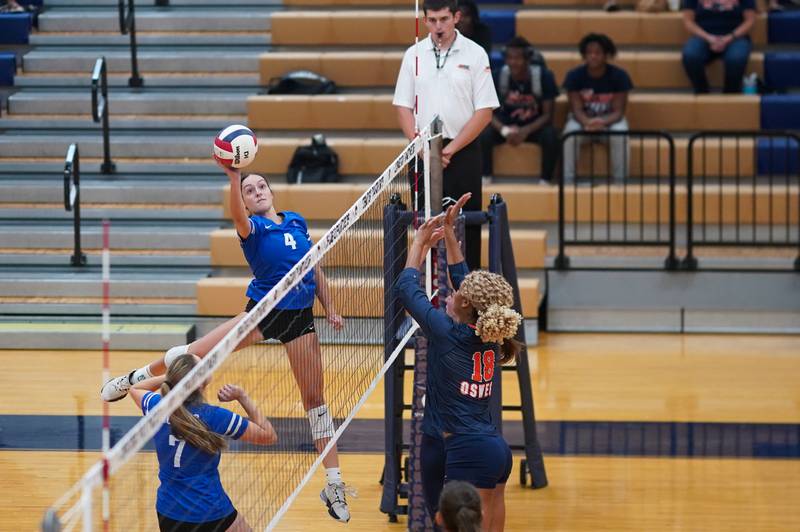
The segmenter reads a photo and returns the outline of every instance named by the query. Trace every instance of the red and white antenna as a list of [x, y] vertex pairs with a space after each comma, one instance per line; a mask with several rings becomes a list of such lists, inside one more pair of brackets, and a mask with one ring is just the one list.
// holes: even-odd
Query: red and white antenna
[[[108, 219], [104, 219], [102, 223], [102, 239], [103, 243], [102, 256], [102, 334], [103, 368], [102, 383], [106, 382], [111, 378], [110, 371], [110, 283], [110, 223]], [[103, 531], [108, 532], [110, 523], [110, 497], [108, 453], [110, 448], [110, 426], [109, 403], [103, 400], [102, 439], [103, 469], [102, 513]]]

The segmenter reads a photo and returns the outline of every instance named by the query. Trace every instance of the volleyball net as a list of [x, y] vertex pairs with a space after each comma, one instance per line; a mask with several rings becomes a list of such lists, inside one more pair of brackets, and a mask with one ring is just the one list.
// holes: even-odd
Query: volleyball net
[[[53, 505], [45, 518], [52, 530], [104, 530], [147, 531], [158, 529], [155, 507], [160, 471], [151, 439], [191, 392], [208, 381], [204, 397], [210, 404], [218, 404], [216, 393], [226, 383], [240, 385], [274, 426], [279, 440], [268, 448], [231, 440], [222, 455], [219, 470], [221, 481], [234, 506], [254, 530], [273, 529], [321, 465], [323, 456], [334, 448], [365, 401], [416, 329], [414, 325], [391, 355], [384, 354], [385, 297], [392, 279], [385, 280], [384, 235], [389, 234], [408, 239], [408, 230], [396, 231], [384, 227], [383, 209], [391, 202], [415, 206], [414, 182], [423, 189], [430, 168], [430, 125], [408, 144], [379, 177], [375, 179], [286, 276], [180, 381], [147, 416], [143, 416], [79, 481]], [[345, 319], [339, 331], [327, 320], [318, 300], [314, 304], [315, 325], [322, 357], [314, 355], [313, 349], [290, 360], [283, 345], [272, 340], [238, 350], [234, 349], [257, 328], [279, 302], [308, 280], [307, 274], [320, 267], [324, 273], [335, 310]], [[326, 405], [334, 423], [321, 429], [331, 437], [318, 438], [319, 425], [313, 434], [307, 410], [322, 401]], [[236, 401], [220, 404], [242, 415], [246, 415]], [[319, 501], [314, 510], [327, 518], [325, 505]], [[346, 468], [342, 468], [343, 480], [352, 487]], [[382, 417], [382, 405], [375, 417]]]

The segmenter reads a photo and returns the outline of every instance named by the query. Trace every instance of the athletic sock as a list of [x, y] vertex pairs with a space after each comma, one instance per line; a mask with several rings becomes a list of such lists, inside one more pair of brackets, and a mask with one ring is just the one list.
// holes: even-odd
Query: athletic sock
[[133, 371], [129, 377], [129, 381], [133, 384], [152, 377], [155, 376], [150, 372], [149, 363], [148, 365]]
[[329, 468], [326, 468], [326, 473], [327, 483], [330, 484], [338, 483], [342, 482], [342, 478], [341, 471], [339, 467], [333, 467]]

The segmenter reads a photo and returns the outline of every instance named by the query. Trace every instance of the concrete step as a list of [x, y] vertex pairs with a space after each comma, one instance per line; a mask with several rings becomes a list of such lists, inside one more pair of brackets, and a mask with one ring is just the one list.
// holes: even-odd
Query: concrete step
[[[0, 296], [15, 297], [102, 297], [101, 273], [98, 268], [65, 270], [8, 268], [3, 270], [0, 280]], [[207, 275], [200, 270], [184, 270], [168, 268], [127, 269], [114, 267], [110, 290], [111, 297], [158, 298], [195, 298], [196, 283]]]
[[[101, 324], [94, 322], [81, 322], [72, 319], [59, 321], [0, 321], [0, 349], [102, 349]], [[194, 324], [188, 321], [168, 323], [127, 322], [112, 322], [111, 329], [110, 344], [114, 349], [141, 350], [162, 350], [171, 345], [179, 345], [194, 338]]]
[[[121, 130], [134, 130], [141, 133], [145, 133], [149, 130], [174, 130], [183, 131], [188, 130], [199, 135], [202, 131], [213, 136], [229, 124], [238, 123], [245, 124], [247, 119], [245, 115], [205, 116], [169, 116], [167, 117], [118, 115], [110, 118], [110, 127], [113, 132]], [[59, 133], [65, 130], [80, 132], [87, 130], [98, 132], [102, 130], [100, 124], [94, 122], [89, 114], [83, 115], [56, 115], [56, 118], [45, 118], [41, 115], [17, 113], [0, 118], [0, 130], [24, 132], [34, 131], [45, 133], [50, 132]]]
[[[55, 7], [112, 7], [116, 8], [118, 4], [118, 0], [47, 0], [46, 4], [48, 8]], [[225, 4], [228, 8], [241, 7], [264, 6], [279, 6], [283, 5], [283, 0], [233, 0]], [[168, 0], [169, 7], [220, 6], [219, 0]], [[144, 8], [136, 6], [137, 12]]]
[[[0, 298], [2, 302], [2, 319], [21, 319], [34, 317], [63, 318], [75, 316], [101, 316], [102, 302], [99, 298], [62, 298], [29, 298], [23, 302], [17, 302], [15, 298]], [[169, 317], [173, 319], [182, 318], [190, 319], [194, 317], [196, 307], [193, 300], [185, 299], [175, 299], [173, 303], [152, 303], [142, 299], [123, 299], [117, 298], [110, 301], [110, 311], [113, 321], [123, 320], [133, 316], [145, 316], [151, 318], [160, 318]]]
[[[219, 183], [198, 183], [175, 179], [174, 176], [164, 176], [164, 180], [155, 182], [150, 180], [116, 179], [112, 181], [81, 180], [81, 200], [86, 203], [175, 203], [220, 206], [222, 201], [222, 190], [226, 184], [221, 178]], [[46, 203], [63, 201], [63, 180], [51, 176], [47, 178], [31, 179], [0, 179], [0, 203], [11, 202], [41, 202]]]
[[[110, 150], [112, 157], [156, 159], [163, 158], [208, 158], [212, 148], [213, 133], [200, 136], [173, 135], [163, 134], [137, 135], [123, 135], [118, 132], [110, 140]], [[0, 133], [0, 157], [63, 157], [71, 143], [78, 143], [81, 157], [103, 157], [103, 138], [99, 133], [93, 134], [88, 133], [59, 135], [47, 134], [37, 135], [27, 132], [20, 134]]]
[[[222, 60], [211, 60], [220, 53], [219, 48], [194, 48], [188, 50], [180, 48], [160, 51], [142, 50], [137, 54], [138, 66], [141, 72], [183, 73], [192, 72], [243, 73], [256, 73], [258, 69], [258, 56], [264, 51], [264, 47], [255, 47], [251, 50], [242, 51], [238, 50], [226, 51]], [[97, 59], [102, 56], [106, 57], [108, 73], [130, 73], [130, 52], [125, 50], [109, 50], [103, 47], [88, 50], [83, 48], [73, 50], [34, 50], [24, 55], [22, 62], [22, 70], [27, 73], [85, 72], [86, 76], [91, 77], [92, 70]]]
[[[179, 73], [144, 71], [140, 70], [140, 74], [144, 80], [145, 86], [149, 89], [167, 87], [250, 87], [254, 93], [260, 90], [260, 82], [258, 74], [227, 72], [222, 73], [214, 72], [201, 72]], [[23, 88], [40, 88], [53, 87], [62, 88], [81, 87], [85, 89], [91, 86], [91, 73], [86, 71], [70, 73], [23, 73], [15, 77], [15, 87]], [[128, 81], [130, 77], [130, 72], [125, 73], [113, 74], [108, 75], [108, 83], [110, 88], [128, 88]]]
[[[115, 266], [136, 267], [144, 266], [151, 267], [177, 266], [182, 267], [210, 267], [210, 257], [205, 250], [190, 250], [182, 254], [177, 250], [166, 250], [162, 253], [158, 253], [151, 249], [128, 252], [121, 250], [117, 247], [112, 252], [112, 262]], [[69, 266], [73, 252], [70, 247], [72, 243], [65, 240], [58, 249], [31, 249], [33, 245], [27, 248], [7, 249], [0, 250], [0, 266]], [[102, 264], [101, 252], [97, 249], [82, 248], [88, 266], [97, 266]], [[12, 312], [3, 305], [7, 312]]]
[[[146, 181], [156, 181], [186, 177], [190, 177], [193, 183], [200, 184], [219, 183], [220, 175], [219, 169], [208, 156], [201, 161], [180, 159], [166, 159], [155, 162], [149, 161], [128, 160], [115, 158], [116, 172], [109, 175], [100, 173], [100, 164], [101, 160], [97, 158], [81, 157], [81, 178], [83, 183], [93, 179], [110, 183], [118, 182], [130, 178]], [[0, 159], [0, 179], [33, 179], [44, 178], [49, 180], [63, 175], [65, 153], [57, 157], [48, 159], [42, 158], [32, 162], [25, 158]]]
[[[110, 245], [113, 253], [126, 250], [148, 250], [155, 256], [165, 251], [172, 252], [179, 250], [208, 250], [211, 232], [216, 228], [218, 224], [205, 222], [189, 225], [182, 219], [179, 227], [174, 224], [137, 224], [113, 221], [110, 230]], [[33, 250], [40, 252], [46, 250], [70, 250], [73, 246], [74, 231], [70, 220], [64, 220], [56, 223], [45, 221], [38, 217], [30, 222], [24, 223], [17, 218], [12, 221], [0, 223], [0, 249]], [[84, 220], [81, 227], [81, 242], [84, 249], [97, 250], [102, 248], [102, 230], [98, 223]], [[0, 212], [5, 216], [6, 210]]]
[[[267, 47], [271, 41], [270, 34], [262, 30], [249, 32], [245, 31], [227, 32], [177, 32], [173, 33], [137, 31], [136, 39], [137, 45], [142, 52], [151, 46], [163, 47], [168, 46], [217, 46], [222, 42], [228, 50], [239, 46], [250, 47]], [[106, 32], [95, 31], [87, 32], [80, 31], [33, 33], [30, 37], [30, 44], [38, 48], [45, 47], [78, 46], [130, 47], [130, 36], [122, 34], [117, 30]]]
[[[138, 31], [267, 31], [270, 27], [271, 13], [277, 9], [269, 6], [258, 7], [254, 6], [249, 9], [229, 9], [224, 5], [220, 7], [193, 7], [170, 9], [136, 9], [136, 26]], [[119, 21], [117, 9], [69, 8], [65, 7], [46, 11], [39, 16], [39, 32], [102, 31], [119, 31]]]
[[800, 330], [800, 276], [792, 272], [729, 272], [601, 271], [547, 271], [547, 326], [550, 331], [684, 332], [741, 333], [747, 332], [797, 334]]

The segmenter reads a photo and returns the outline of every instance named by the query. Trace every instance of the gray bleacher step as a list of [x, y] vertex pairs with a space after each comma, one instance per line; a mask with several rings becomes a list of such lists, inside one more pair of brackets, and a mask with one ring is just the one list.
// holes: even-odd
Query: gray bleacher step
[[[228, 51], [238, 46], [253, 47], [265, 47], [271, 44], [271, 35], [265, 31], [245, 32], [235, 32], [231, 31], [224, 34], [208, 32], [207, 34], [199, 33], [155, 33], [137, 32], [137, 45], [142, 53], [150, 46], [219, 46], [223, 43]], [[119, 34], [119, 30], [106, 33], [33, 33], [30, 37], [30, 45], [37, 47], [81, 46], [130, 47], [130, 36]]]
[[[221, 205], [225, 183], [221, 178], [219, 184], [209, 183], [197, 183], [172, 177], [158, 182], [129, 179], [109, 181], [90, 180], [81, 182], [81, 201], [88, 203], [160, 203], [205, 204], [216, 207]], [[63, 202], [63, 180], [56, 176], [52, 176], [48, 179], [28, 180], [0, 180], [0, 203], [11, 202]]]
[[[188, 136], [184, 133], [173, 135], [155, 135], [151, 134], [123, 135], [118, 133], [110, 139], [110, 149], [113, 157], [158, 159], [156, 158], [196, 158], [201, 159], [210, 158], [214, 135]], [[29, 132], [18, 134], [0, 134], [0, 157], [64, 157], [67, 149], [71, 143], [78, 143], [81, 157], [103, 157], [102, 136], [98, 133], [81, 132], [81, 134], [45, 135], [34, 135]]]
[[[141, 50], [138, 54], [138, 65], [141, 72], [181, 73], [194, 72], [211, 72], [220, 73], [231, 72], [242, 73], [258, 71], [259, 56], [264, 50], [259, 47], [246, 51], [237, 50], [227, 51], [221, 59], [214, 60], [220, 53], [219, 49], [195, 47], [189, 50], [179, 48], [159, 51]], [[96, 60], [102, 56], [106, 58], [108, 73], [130, 73], [130, 52], [122, 50], [111, 50], [99, 47], [93, 50], [80, 49], [76, 50], [34, 50], [24, 55], [21, 68], [25, 73], [70, 72], [83, 72], [90, 77]]]
[[[149, 89], [165, 87], [250, 87], [254, 90], [258, 90], [261, 86], [259, 74], [255, 73], [251, 74], [243, 73], [194, 73], [178, 75], [140, 71], [140, 74], [144, 80], [145, 86]], [[23, 89], [53, 87], [57, 88], [72, 87], [81, 87], [86, 89], [91, 86], [91, 74], [87, 71], [73, 74], [53, 75], [30, 73], [24, 73], [15, 77], [15, 87]], [[112, 74], [108, 76], [108, 83], [110, 88], [128, 88], [130, 73], [125, 74]]]
[[[81, 219], [86, 220], [99, 220], [103, 219], [118, 220], [142, 220], [149, 221], [165, 219], [172, 220], [195, 221], [221, 221], [223, 217], [223, 210], [221, 205], [217, 208], [210, 207], [189, 209], [140, 207], [129, 208], [122, 205], [104, 207], [85, 205], [81, 207]], [[52, 207], [48, 206], [39, 208], [7, 207], [0, 210], [0, 220], [24, 220], [28, 219], [61, 220], [73, 220], [73, 213], [65, 211], [63, 207]]]
[[[191, 89], [180, 91], [167, 91], [125, 92], [117, 91], [109, 96], [109, 111], [112, 118], [117, 114], [136, 115], [159, 114], [175, 115], [186, 114], [213, 115], [244, 115], [247, 111], [246, 106], [247, 96], [253, 93], [250, 89], [233, 89], [221, 91]], [[29, 90], [16, 93], [7, 99], [8, 113], [53, 114], [81, 115], [91, 113], [91, 94], [86, 91], [75, 92], [36, 90]]]
[[[15, 297], [102, 297], [101, 274], [98, 269], [65, 271], [33, 270], [29, 268], [24, 271], [20, 269], [4, 269], [0, 281], [0, 296]], [[200, 270], [193, 269], [184, 271], [166, 268], [160, 269], [149, 268], [138, 270], [115, 268], [110, 290], [111, 297], [164, 298], [195, 298], [197, 281], [204, 277]]]
[[[146, 249], [155, 250], [207, 250], [210, 242], [210, 234], [219, 225], [206, 223], [179, 227], [172, 227], [150, 223], [139, 226], [116, 223], [112, 220], [110, 231], [110, 244], [112, 253], [122, 250]], [[57, 223], [44, 222], [23, 223], [17, 218], [14, 223], [0, 223], [0, 248], [12, 249], [71, 249], [73, 245], [74, 231], [70, 220], [64, 220]], [[81, 246], [88, 249], [102, 249], [102, 230], [96, 223], [85, 222], [81, 228]]]
[[[177, 255], [173, 254], [146, 255], [125, 253], [117, 248], [112, 251], [111, 261], [114, 266], [136, 267], [149, 266], [210, 267], [210, 256], [206, 254]], [[0, 266], [62, 266], [69, 265], [72, 254], [71, 241], [64, 241], [59, 248], [69, 248], [69, 251], [54, 253], [0, 253]], [[102, 264], [101, 254], [93, 251], [88, 252], [83, 248], [89, 266], [96, 266]], [[6, 303], [2, 306], [8, 312]]]
[[[5, 320], [0, 323], [0, 349], [102, 349], [101, 328], [100, 323], [78, 322], [74, 320], [22, 322]], [[163, 351], [166, 346], [183, 344], [194, 339], [194, 325], [190, 321], [167, 323], [111, 322], [110, 347], [117, 350], [148, 350]]]
[[[136, 26], [138, 31], [265, 31], [269, 31], [271, 24], [271, 13], [277, 9], [269, 6], [251, 8], [246, 10], [229, 9], [223, 4], [219, 8], [199, 7], [192, 9], [168, 9], [164, 10], [146, 9], [136, 9]], [[39, 32], [119, 31], [119, 20], [117, 10], [85, 8], [61, 8], [46, 11], [39, 16]]]
[[[47, 0], [46, 4], [48, 8], [57, 7], [112, 7], [116, 8], [118, 4], [118, 0]], [[224, 4], [229, 8], [261, 6], [283, 6], [282, 0], [232, 0]], [[220, 6], [219, 0], [168, 0], [169, 7]], [[137, 12], [143, 8], [139, 5]]]
[[[194, 118], [190, 116], [170, 117], [161, 118], [117, 116], [110, 119], [110, 127], [113, 131], [124, 130], [136, 130], [140, 131], [169, 129], [174, 130], [189, 130], [195, 133], [199, 133], [203, 130], [213, 135], [233, 123], [245, 124], [247, 119], [246, 115], [228, 115], [210, 118], [202, 117]], [[65, 130], [82, 130], [101, 131], [100, 125], [94, 122], [89, 115], [76, 115], [66, 118], [44, 118], [34, 115], [22, 115], [16, 114], [0, 118], [0, 130], [23, 130], [27, 131], [36, 130], [43, 133]]]
[[[102, 180], [110, 182], [133, 178], [150, 181], [156, 181], [184, 177], [190, 177], [194, 183], [218, 183], [221, 176], [220, 171], [216, 164], [208, 157], [208, 162], [188, 162], [178, 159], [148, 162], [115, 161], [116, 167], [116, 172], [112, 174], [100, 174], [100, 163], [96, 159], [92, 162], [83, 157], [81, 161], [81, 170], [82, 182], [92, 179]], [[44, 173], [49, 180], [55, 176], [63, 177], [64, 161], [64, 153], [56, 161], [34, 162], [5, 161], [0, 158], [0, 180], [4, 177], [16, 178], [35, 179]]]
[[[37, 317], [99, 316], [101, 312], [101, 306], [97, 303], [52, 303], [48, 302], [14, 303], [3, 302], [0, 315], [9, 319], [28, 316]], [[132, 316], [161, 317], [193, 317], [196, 312], [196, 304], [152, 304], [135, 301], [127, 303], [110, 302], [110, 314], [120, 320]]]

